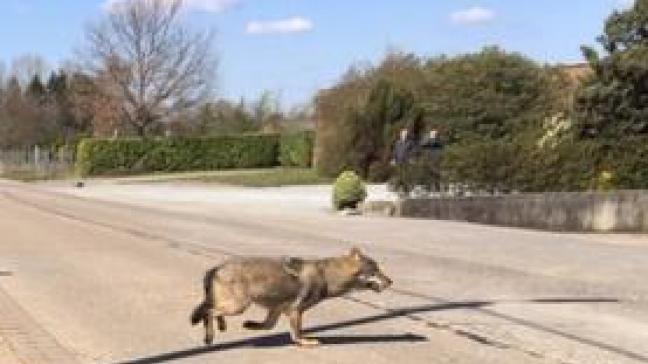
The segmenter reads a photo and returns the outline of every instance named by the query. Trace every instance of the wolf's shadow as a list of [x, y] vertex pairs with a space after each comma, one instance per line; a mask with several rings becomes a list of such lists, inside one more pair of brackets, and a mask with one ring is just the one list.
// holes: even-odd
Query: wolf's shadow
[[[223, 351], [244, 348], [268, 348], [292, 345], [290, 335], [286, 333], [280, 333], [221, 343], [213, 345], [172, 352], [121, 362], [116, 364], [155, 364], [171, 362], [177, 360]], [[396, 318], [406, 317], [416, 320], [421, 320], [416, 314], [441, 311], [468, 309], [483, 309], [497, 303], [492, 301], [468, 301], [464, 302], [452, 302], [440, 304], [425, 305], [406, 308], [394, 309], [378, 314], [340, 322], [317, 326], [304, 330], [305, 334], [315, 334], [338, 329], [373, 323]], [[348, 345], [390, 343], [417, 343], [429, 341], [426, 337], [409, 333], [391, 335], [349, 336], [316, 336], [325, 345]], [[522, 301], [527, 303], [546, 304], [602, 303], [617, 303], [621, 301], [613, 299], [551, 298]]]
[[[290, 335], [286, 333], [275, 334], [259, 336], [251, 338], [221, 343], [213, 345], [166, 353], [148, 357], [120, 362], [116, 364], [155, 364], [171, 362], [177, 360], [222, 351], [244, 348], [263, 348], [280, 347], [292, 345]], [[388, 312], [356, 319], [313, 327], [303, 331], [307, 334], [312, 334], [381, 321], [413, 314], [447, 309], [475, 307], [472, 303], [462, 303], [458, 304], [438, 305], [425, 305], [405, 309], [393, 310]], [[427, 341], [426, 337], [409, 333], [404, 334], [384, 335], [357, 335], [317, 337], [324, 345], [348, 345], [390, 343], [418, 343]], [[484, 302], [473, 303], [481, 306]]]

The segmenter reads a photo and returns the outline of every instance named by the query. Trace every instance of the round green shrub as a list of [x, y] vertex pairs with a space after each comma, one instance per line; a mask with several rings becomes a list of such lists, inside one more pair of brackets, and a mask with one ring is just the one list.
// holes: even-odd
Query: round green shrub
[[333, 196], [333, 202], [335, 209], [340, 210], [347, 208], [356, 208], [358, 204], [366, 199], [367, 195], [366, 186], [358, 175], [354, 172], [350, 171], [346, 171], [339, 176], [334, 185]]

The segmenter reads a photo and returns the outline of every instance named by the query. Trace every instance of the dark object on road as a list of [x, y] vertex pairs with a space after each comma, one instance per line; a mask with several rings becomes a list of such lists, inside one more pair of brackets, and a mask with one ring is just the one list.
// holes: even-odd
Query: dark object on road
[[83, 188], [85, 187], [85, 183], [81, 181], [77, 181], [79, 182], [76, 182], [74, 186], [77, 188]]
[[391, 286], [392, 282], [381, 270], [374, 260], [364, 255], [357, 249], [354, 249], [346, 256], [316, 260], [308, 260], [297, 258], [274, 259], [270, 258], [245, 258], [233, 259], [207, 272], [204, 279], [205, 299], [194, 311], [191, 316], [191, 323], [195, 325], [202, 321], [205, 328], [205, 344], [211, 344], [214, 339], [214, 317], [217, 321], [220, 332], [226, 330], [225, 316], [241, 315], [253, 303], [268, 309], [268, 314], [264, 322], [245, 322], [244, 327], [250, 330], [268, 330], [273, 329], [282, 313], [290, 319], [292, 339], [296, 344], [306, 346], [319, 345], [318, 340], [305, 338], [302, 334], [302, 313], [326, 299], [342, 296], [354, 290], [370, 290], [381, 292]]

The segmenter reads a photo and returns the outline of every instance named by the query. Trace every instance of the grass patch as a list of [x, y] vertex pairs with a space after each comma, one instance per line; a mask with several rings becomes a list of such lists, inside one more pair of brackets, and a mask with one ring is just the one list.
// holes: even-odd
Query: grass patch
[[139, 177], [131, 179], [123, 179], [127, 183], [176, 182], [191, 182], [249, 187], [276, 187], [302, 185], [330, 184], [334, 181], [329, 178], [320, 177], [314, 169], [294, 168], [275, 168], [271, 169], [237, 170], [197, 173], [192, 173], [181, 175], [167, 175], [144, 177]]
[[44, 171], [25, 169], [17, 169], [13, 170], [10, 170], [0, 173], [0, 178], [24, 182], [35, 182], [52, 180], [56, 180], [67, 179], [71, 177], [72, 173], [68, 171]]

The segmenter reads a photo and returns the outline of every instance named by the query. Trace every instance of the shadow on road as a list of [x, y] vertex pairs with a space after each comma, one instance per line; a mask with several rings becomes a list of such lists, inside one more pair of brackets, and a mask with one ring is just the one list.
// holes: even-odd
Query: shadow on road
[[551, 304], [568, 304], [591, 303], [621, 303], [622, 301], [618, 299], [610, 298], [575, 298], [571, 299], [559, 298], [545, 298], [543, 299], [535, 299], [526, 301], [522, 301], [522, 303], [526, 302], [528, 303]]
[[[416, 321], [425, 321], [419, 316], [414, 316], [421, 313], [467, 309], [481, 309], [503, 302], [489, 301], [468, 301], [464, 302], [452, 302], [440, 304], [418, 306], [407, 308], [390, 309], [383, 313], [340, 322], [323, 325], [304, 330], [305, 334], [313, 334], [383, 321], [391, 319], [404, 317]], [[267, 348], [288, 346], [293, 344], [288, 333], [283, 333], [256, 337], [201, 347], [177, 351], [116, 363], [117, 364], [154, 364], [165, 363], [186, 358], [229, 350], [244, 348]], [[347, 345], [393, 343], [417, 343], [429, 341], [426, 337], [409, 333], [397, 335], [349, 336], [340, 336], [318, 337], [324, 345]], [[551, 298], [520, 301], [516, 301], [523, 303], [550, 304], [602, 303], [620, 303], [620, 300], [608, 298], [592, 299]]]
[[[243, 348], [265, 348], [292, 345], [290, 337], [287, 333], [261, 336], [203, 347], [172, 352], [118, 363], [119, 364], [158, 364], [195, 356], [228, 350]], [[320, 333], [337, 329], [356, 326], [419, 313], [466, 308], [475, 308], [490, 304], [489, 302], [463, 302], [454, 304], [430, 305], [419, 306], [410, 308], [391, 310], [385, 313], [319, 326], [304, 330], [306, 334]], [[349, 336], [318, 337], [324, 345], [346, 345], [392, 343], [414, 343], [428, 341], [425, 337], [409, 333], [398, 335]]]
[[[290, 335], [285, 333], [257, 337], [190, 349], [166, 353], [144, 358], [121, 362], [118, 364], [152, 364], [165, 363], [196, 356], [235, 349], [248, 348], [265, 348], [282, 347], [292, 345]], [[401, 335], [384, 335], [362, 336], [350, 336], [318, 337], [321, 341], [323, 345], [347, 345], [368, 344], [391, 343], [414, 343], [428, 341], [425, 337], [408, 333]]]

